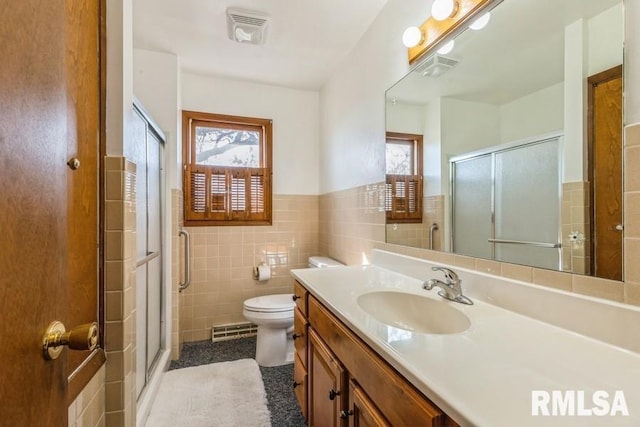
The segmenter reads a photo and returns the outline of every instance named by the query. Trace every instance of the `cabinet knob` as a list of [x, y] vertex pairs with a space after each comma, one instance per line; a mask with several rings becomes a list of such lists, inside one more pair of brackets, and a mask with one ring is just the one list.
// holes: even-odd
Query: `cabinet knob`
[[294, 302], [299, 299], [302, 298], [298, 295], [294, 295], [296, 294], [292, 295], [292, 299]]
[[344, 410], [340, 412], [340, 417], [341, 419], [345, 419], [352, 415], [353, 415], [353, 411], [351, 410], [344, 411]]
[[328, 394], [329, 400], [334, 400], [336, 396], [340, 395], [340, 391], [336, 391], [332, 389], [331, 389]]
[[299, 386], [302, 385], [302, 382], [296, 382], [294, 379], [293, 385], [293, 389], [294, 389]]
[[300, 338], [304, 335], [300, 334], [297, 334], [295, 333], [293, 334], [292, 335], [292, 339], [295, 340], [298, 338]]

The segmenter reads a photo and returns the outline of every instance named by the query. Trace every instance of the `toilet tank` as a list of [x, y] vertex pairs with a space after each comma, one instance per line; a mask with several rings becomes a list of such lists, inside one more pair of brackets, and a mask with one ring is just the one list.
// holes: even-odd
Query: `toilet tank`
[[345, 266], [340, 262], [328, 257], [316, 256], [312, 256], [308, 258], [308, 267], [313, 268], [321, 268], [332, 267]]

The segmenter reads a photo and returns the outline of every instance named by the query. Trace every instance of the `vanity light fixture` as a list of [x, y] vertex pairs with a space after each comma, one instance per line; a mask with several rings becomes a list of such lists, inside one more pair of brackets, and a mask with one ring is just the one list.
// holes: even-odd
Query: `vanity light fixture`
[[490, 19], [490, 12], [487, 12], [474, 21], [469, 25], [469, 28], [473, 30], [480, 30], [484, 28], [488, 23]]
[[454, 16], [458, 10], [459, 6], [457, 0], [434, 0], [431, 10], [431, 14], [434, 19], [438, 21], [442, 21], [446, 19], [450, 18]]
[[489, 18], [488, 12], [503, 0], [434, 0], [432, 7], [432, 15], [418, 27], [405, 30], [403, 37], [403, 42], [408, 48], [409, 63], [413, 64], [420, 59], [428, 57], [444, 46], [448, 41], [453, 39], [472, 24], [476, 28], [480, 28], [488, 22]]
[[403, 34], [402, 39], [404, 46], [408, 47], [408, 48], [417, 46], [424, 40], [424, 36], [421, 30], [418, 27], [412, 26], [407, 28]]

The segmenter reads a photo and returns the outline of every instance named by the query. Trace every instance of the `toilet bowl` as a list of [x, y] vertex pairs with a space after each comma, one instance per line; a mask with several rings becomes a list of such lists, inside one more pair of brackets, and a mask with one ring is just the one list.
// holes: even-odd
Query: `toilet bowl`
[[294, 310], [295, 304], [292, 298], [292, 294], [278, 294], [256, 297], [244, 301], [243, 317], [258, 326], [255, 361], [261, 366], [270, 367], [293, 362], [293, 338], [292, 340]]

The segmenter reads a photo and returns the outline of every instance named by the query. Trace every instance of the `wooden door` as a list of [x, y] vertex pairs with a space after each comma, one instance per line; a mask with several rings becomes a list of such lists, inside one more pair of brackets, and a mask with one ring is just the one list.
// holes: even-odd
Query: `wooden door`
[[375, 405], [358, 385], [352, 380], [349, 381], [349, 404], [351, 409], [347, 412], [349, 419], [349, 427], [389, 427], [391, 426]]
[[346, 410], [346, 372], [337, 359], [310, 327], [308, 348], [309, 354], [309, 389], [308, 426], [313, 427], [336, 427], [345, 425], [346, 420], [341, 417], [341, 411]]
[[589, 107], [589, 177], [592, 201], [590, 218], [592, 251], [591, 270], [595, 276], [615, 280], [622, 280], [623, 215], [622, 162], [622, 65], [592, 76], [588, 79], [589, 87], [588, 97]]
[[[68, 405], [75, 395], [69, 386], [70, 376], [77, 394], [105, 359], [93, 356], [84, 369], [77, 369], [90, 354], [82, 354], [70, 360], [66, 349], [56, 361], [46, 361], [42, 354], [42, 335], [51, 321], [60, 320], [69, 328], [98, 319], [98, 196], [97, 191], [100, 101], [98, 1], [78, 2], [59, 0], [48, 1], [24, 0], [4, 2], [0, 7], [0, 56], [4, 59], [0, 71], [0, 265], [0, 412], [3, 426], [62, 426], [67, 424]], [[70, 156], [80, 159], [80, 168], [73, 172], [66, 164]]]

